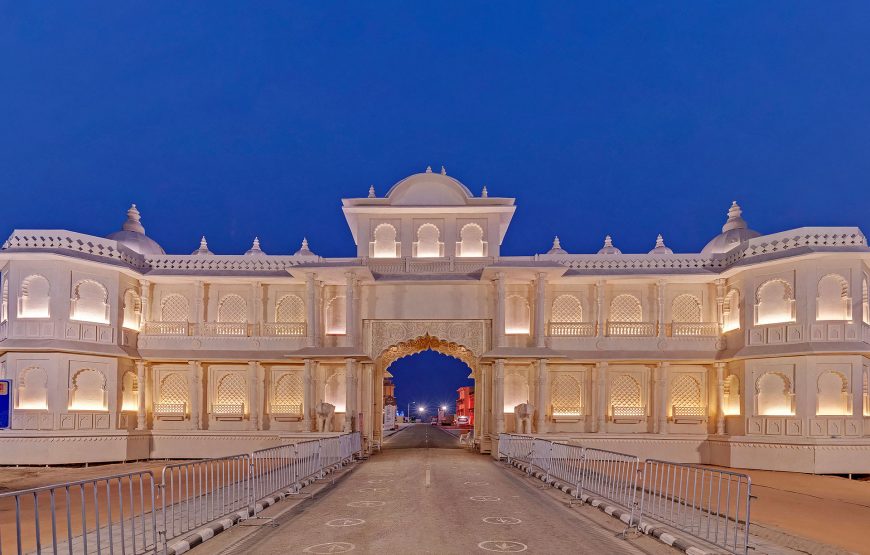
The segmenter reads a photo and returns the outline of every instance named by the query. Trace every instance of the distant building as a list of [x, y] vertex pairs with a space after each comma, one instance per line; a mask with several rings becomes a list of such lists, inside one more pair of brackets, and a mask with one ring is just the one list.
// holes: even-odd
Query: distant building
[[384, 398], [383, 424], [385, 429], [394, 429], [397, 423], [397, 405], [395, 397], [395, 385], [392, 381], [391, 377], [385, 377], [383, 382]]
[[469, 419], [468, 425], [474, 425], [474, 387], [470, 386], [465, 386], [458, 389], [458, 398], [456, 402], [456, 411], [457, 423], [460, 416], [467, 416]]

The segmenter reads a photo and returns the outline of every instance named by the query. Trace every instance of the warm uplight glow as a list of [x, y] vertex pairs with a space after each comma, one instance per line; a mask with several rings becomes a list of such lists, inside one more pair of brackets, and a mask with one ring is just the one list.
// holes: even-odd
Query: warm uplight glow
[[47, 401], [40, 401], [30, 400], [28, 401], [20, 401], [16, 409], [23, 410], [48, 410]]
[[529, 335], [530, 331], [528, 326], [524, 327], [505, 327], [505, 333], [509, 335]]
[[47, 305], [43, 307], [38, 306], [34, 307], [23, 307], [19, 312], [19, 318], [50, 318], [49, 309]]
[[78, 411], [107, 411], [108, 409], [103, 404], [96, 401], [90, 400], [84, 400], [80, 401], [75, 401], [69, 406], [69, 410]]
[[129, 399], [124, 399], [122, 406], [122, 411], [138, 411], [138, 403], [134, 398], [133, 400]]
[[740, 328], [739, 321], [730, 321], [726, 320], [723, 324], [722, 328], [723, 334]]
[[794, 411], [789, 407], [783, 405], [781, 406], [767, 406], [761, 414], [761, 416], [794, 416]]
[[71, 315], [71, 319], [73, 320], [91, 323], [108, 324], [109, 322], [108, 316], [104, 308], [101, 310], [91, 309], [76, 307], [73, 314]]
[[756, 322], [757, 325], [765, 325], [794, 322], [794, 319], [790, 312], [784, 312], [768, 313], [763, 315], [759, 315]]

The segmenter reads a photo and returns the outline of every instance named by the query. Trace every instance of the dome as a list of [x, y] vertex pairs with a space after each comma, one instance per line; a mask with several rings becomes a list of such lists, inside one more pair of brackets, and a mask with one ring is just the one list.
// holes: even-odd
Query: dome
[[741, 217], [742, 211], [739, 205], [734, 201], [728, 211], [728, 218], [720, 234], [715, 237], [702, 249], [701, 254], [713, 254], [724, 253], [729, 251], [740, 244], [752, 238], [760, 236], [758, 232], [748, 228], [746, 221]]
[[210, 256], [214, 254], [209, 250], [207, 243], [206, 237], [202, 235], [199, 248], [191, 253], [192, 255], [203, 256]]
[[251, 249], [245, 252], [245, 256], [264, 256], [266, 253], [261, 250], [259, 239], [258, 237], [255, 237], [253, 241]]
[[548, 252], [547, 254], [568, 254], [561, 246], [560, 241], [558, 235], [554, 239], [552, 248]]
[[303, 238], [302, 242], [301, 247], [293, 256], [317, 256], [310, 250], [307, 238]]
[[392, 205], [419, 206], [459, 206], [467, 204], [468, 199], [473, 198], [471, 191], [463, 184], [454, 178], [447, 176], [446, 171], [442, 166], [441, 173], [433, 173], [430, 166], [425, 172], [412, 175], [401, 180], [392, 187], [386, 195]]
[[141, 223], [140, 214], [134, 203], [127, 212], [127, 220], [123, 225], [121, 230], [108, 235], [107, 239], [113, 240], [138, 253], [144, 255], [160, 255], [166, 253], [157, 242], [145, 235], [145, 230]]
[[603, 247], [598, 252], [598, 254], [603, 255], [615, 255], [622, 254], [621, 250], [613, 245], [611, 236], [607, 235], [605, 238]]
[[648, 253], [652, 255], [661, 254], [673, 254], [673, 250], [666, 246], [663, 239], [662, 234], [658, 234], [656, 242], [655, 247]]

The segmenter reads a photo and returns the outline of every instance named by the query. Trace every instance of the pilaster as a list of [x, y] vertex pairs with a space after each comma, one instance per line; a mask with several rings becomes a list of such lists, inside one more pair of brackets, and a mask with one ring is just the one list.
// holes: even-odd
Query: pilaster
[[599, 433], [606, 433], [606, 411], [607, 401], [606, 397], [607, 375], [608, 362], [598, 362], [595, 366], [595, 371], [597, 383], [595, 410], [595, 431]]
[[201, 418], [203, 402], [203, 388], [202, 379], [203, 367], [201, 361], [189, 361], [188, 364], [191, 370], [191, 381], [193, 389], [191, 397], [191, 421], [193, 429], [202, 429], [201, 424]]
[[312, 431], [313, 406], [314, 402], [312, 397], [313, 391], [312, 383], [313, 379], [313, 361], [310, 359], [305, 359], [303, 373], [303, 419], [302, 421], [303, 431], [308, 432]]
[[354, 386], [354, 376], [356, 365], [356, 361], [351, 358], [345, 359], [346, 401], [344, 427], [343, 432], [352, 432], [354, 427], [355, 403], [356, 394]]
[[725, 380], [724, 382], [726, 364], [723, 362], [716, 362], [715, 367], [716, 371], [717, 399], [716, 426], [716, 433], [719, 435], [725, 435], [725, 401], [724, 396]]
[[505, 294], [505, 276], [503, 272], [498, 272], [495, 279], [496, 291], [496, 306], [495, 331], [494, 329], [496, 347], [505, 347], [505, 303], [506, 299]]
[[668, 428], [667, 404], [668, 398], [667, 391], [668, 371], [670, 366], [670, 362], [660, 362], [655, 369], [655, 382], [656, 400], [655, 409], [653, 412], [656, 418], [656, 423], [657, 433], [662, 434], [668, 434]]
[[546, 274], [541, 272], [536, 275], [535, 317], [535, 346], [543, 349], [546, 345], [545, 320], [545, 309], [546, 283]]
[[538, 396], [537, 398], [536, 429], [537, 433], [547, 433], [547, 424], [546, 420], [547, 408], [549, 404], [548, 375], [547, 359], [537, 359], [537, 384], [536, 391]]
[[140, 322], [140, 329], [142, 329], [142, 323], [151, 321], [151, 304], [150, 300], [151, 284], [148, 280], [141, 279], [139, 280], [140, 290], [140, 295], [142, 306], [142, 311], [141, 316], [142, 322]]
[[146, 423], [146, 362], [141, 360], [135, 361], [137, 373], [137, 423], [136, 430], [146, 430]]
[[657, 334], [659, 338], [665, 337], [666, 326], [665, 321], [665, 312], [664, 308], [665, 302], [665, 295], [666, 281], [662, 280], [656, 281], [656, 312]]
[[259, 429], [259, 414], [257, 385], [258, 381], [257, 372], [257, 361], [248, 361], [248, 373], [249, 395], [251, 405], [249, 409], [249, 429], [254, 430]]
[[314, 273], [308, 273], [306, 276], [306, 324], [307, 346], [312, 347], [316, 347], [316, 309], [317, 303], [316, 296], [316, 282]]
[[595, 336], [600, 337], [604, 336], [604, 331], [605, 325], [603, 312], [605, 288], [605, 280], [600, 280], [595, 283], [594, 289], [595, 291]]
[[497, 435], [505, 432], [504, 413], [504, 389], [505, 363], [505, 359], [497, 359], [494, 365], [493, 378], [492, 407], [494, 423], [494, 433]]
[[355, 291], [355, 284], [356, 278], [353, 272], [346, 272], [346, 292], [345, 296], [346, 306], [346, 319], [345, 342], [345, 346], [353, 348], [356, 344], [356, 340]]

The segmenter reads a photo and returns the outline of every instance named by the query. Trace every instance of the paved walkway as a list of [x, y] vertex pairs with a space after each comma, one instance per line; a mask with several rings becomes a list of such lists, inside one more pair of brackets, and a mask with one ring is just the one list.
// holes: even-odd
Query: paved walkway
[[200, 549], [211, 554], [345, 553], [381, 553], [462, 554], [473, 552], [507, 553], [525, 551], [530, 553], [621, 554], [660, 552], [654, 539], [643, 549], [616, 536], [612, 527], [614, 519], [602, 514], [612, 528], [606, 528], [562, 503], [547, 490], [515, 473], [507, 472], [491, 459], [460, 450], [457, 438], [434, 426], [420, 424], [405, 430], [384, 442], [384, 450], [359, 467], [330, 491], [301, 511], [276, 520], [274, 528], [265, 527], [223, 551], [206, 542]]

